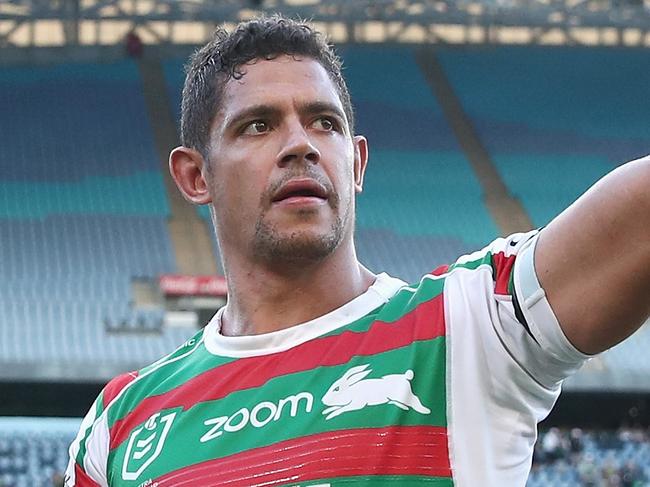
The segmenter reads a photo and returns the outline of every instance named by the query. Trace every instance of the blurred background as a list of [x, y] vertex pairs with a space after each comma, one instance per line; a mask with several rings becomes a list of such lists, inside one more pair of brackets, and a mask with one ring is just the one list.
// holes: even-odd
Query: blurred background
[[[412, 282], [427, 272], [502, 235], [543, 226], [599, 178], [622, 163], [650, 153], [650, 4], [649, 0], [494, 0], [457, 1], [413, 0], [352, 1], [335, 0], [0, 0], [0, 487], [61, 486], [68, 445], [95, 396], [111, 377], [153, 362], [192, 336], [223, 303], [226, 290], [207, 208], [191, 208], [180, 196], [167, 173], [167, 153], [177, 144], [183, 67], [190, 52], [209, 39], [216, 24], [230, 25], [267, 11], [310, 20], [334, 42], [342, 58], [357, 117], [357, 131], [369, 137], [371, 155], [364, 193], [359, 197], [356, 240], [360, 259], [374, 271], [385, 271]], [[594, 359], [568, 381], [553, 413], [542, 425], [529, 486], [650, 486], [650, 328], [646, 325], [629, 340]]]

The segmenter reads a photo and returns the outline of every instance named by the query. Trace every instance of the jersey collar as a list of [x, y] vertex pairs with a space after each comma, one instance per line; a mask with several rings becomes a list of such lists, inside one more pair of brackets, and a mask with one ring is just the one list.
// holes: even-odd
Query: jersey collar
[[279, 331], [256, 335], [230, 337], [221, 335], [220, 330], [221, 317], [224, 308], [219, 309], [205, 328], [204, 335], [204, 341], [206, 348], [210, 353], [221, 356], [236, 357], [243, 357], [264, 355], [281, 352], [340, 328], [361, 318], [386, 302], [395, 295], [398, 290], [406, 285], [404, 281], [392, 277], [385, 273], [377, 274], [375, 282], [364, 293], [336, 309], [324, 315], [309, 321]]

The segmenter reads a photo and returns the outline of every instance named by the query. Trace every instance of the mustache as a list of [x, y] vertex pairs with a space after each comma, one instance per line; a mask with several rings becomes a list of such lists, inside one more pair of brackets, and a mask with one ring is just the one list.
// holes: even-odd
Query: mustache
[[274, 194], [285, 184], [289, 181], [296, 178], [306, 178], [313, 179], [324, 187], [328, 194], [329, 204], [334, 208], [338, 207], [339, 197], [329, 179], [320, 173], [311, 169], [306, 170], [293, 171], [283, 174], [281, 178], [276, 181], [273, 181], [267, 188], [262, 195], [261, 201], [264, 206], [270, 206]]

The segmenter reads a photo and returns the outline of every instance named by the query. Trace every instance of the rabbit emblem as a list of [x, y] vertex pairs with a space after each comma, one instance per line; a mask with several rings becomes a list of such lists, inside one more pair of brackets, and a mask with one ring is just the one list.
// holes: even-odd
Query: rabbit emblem
[[327, 407], [323, 412], [328, 420], [346, 412], [363, 409], [364, 407], [385, 404], [391, 404], [404, 410], [412, 409], [421, 414], [430, 414], [430, 409], [423, 405], [419, 398], [413, 393], [410, 382], [414, 375], [411, 369], [402, 374], [390, 374], [382, 377], [362, 380], [372, 372], [368, 364], [358, 366], [352, 367], [333, 383], [323, 397], [322, 401]]

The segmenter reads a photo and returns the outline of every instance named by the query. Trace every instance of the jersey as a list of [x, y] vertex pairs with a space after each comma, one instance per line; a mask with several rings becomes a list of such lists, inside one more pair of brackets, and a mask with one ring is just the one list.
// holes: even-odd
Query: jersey
[[413, 286], [382, 273], [365, 293], [324, 316], [290, 328], [255, 336], [227, 337], [219, 333], [220, 311], [201, 332], [170, 355], [145, 368], [113, 379], [95, 401], [70, 449], [66, 486], [165, 487], [169, 486], [292, 487], [387, 486], [524, 486], [530, 469], [537, 423], [549, 413], [560, 391], [562, 380], [577, 369], [588, 357], [575, 349], [563, 334], [535, 274], [533, 255], [537, 232], [498, 239], [484, 249], [426, 275]]

